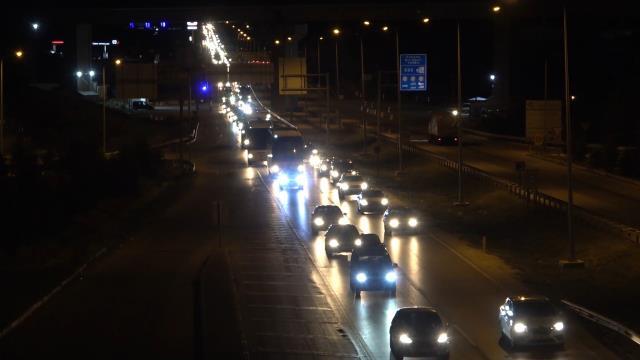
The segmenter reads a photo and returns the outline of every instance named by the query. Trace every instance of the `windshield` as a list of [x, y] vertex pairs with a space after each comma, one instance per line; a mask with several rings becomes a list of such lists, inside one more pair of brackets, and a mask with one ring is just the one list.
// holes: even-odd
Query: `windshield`
[[357, 261], [361, 264], [371, 266], [384, 266], [391, 265], [391, 261], [389, 257], [386, 255], [360, 255], [362, 256], [358, 256]]
[[362, 193], [363, 197], [384, 197], [384, 193], [382, 191], [376, 190], [371, 190], [369, 191], [365, 191]]
[[343, 226], [333, 226], [327, 234], [329, 236], [352, 237], [356, 237], [359, 236], [359, 233], [355, 226], [351, 225], [345, 225]]
[[254, 149], [266, 149], [270, 143], [271, 139], [271, 134], [269, 129], [261, 128], [253, 128], [248, 130], [246, 136], [248, 140], [249, 138], [250, 143], [249, 148]]
[[524, 302], [515, 302], [515, 308], [516, 314], [520, 316], [545, 317], [555, 316], [557, 312], [553, 306], [549, 302], [545, 301], [526, 301]]
[[343, 181], [348, 182], [362, 182], [363, 180], [364, 179], [360, 176], [345, 176], [344, 178], [343, 176]]
[[399, 320], [403, 326], [406, 326], [412, 329], [420, 329], [429, 331], [430, 330], [434, 331], [440, 329], [443, 325], [441, 320], [439, 316], [435, 313], [430, 311], [405, 311], [399, 316]]
[[304, 158], [304, 142], [302, 137], [278, 137], [273, 140], [272, 148], [272, 152], [274, 160], [298, 160]]

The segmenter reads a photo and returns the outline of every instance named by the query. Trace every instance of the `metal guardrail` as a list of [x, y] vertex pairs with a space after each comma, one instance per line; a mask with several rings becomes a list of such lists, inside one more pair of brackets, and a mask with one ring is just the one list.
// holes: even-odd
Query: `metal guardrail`
[[249, 86], [253, 95], [253, 96], [260, 106], [268, 112], [274, 118], [275, 118], [280, 121], [284, 124], [294, 129], [298, 130], [298, 128], [294, 125], [273, 111], [262, 103], [259, 98], [255, 92], [253, 88], [253, 86]]
[[569, 309], [573, 311], [579, 315], [597, 324], [605, 327], [627, 338], [635, 343], [635, 344], [640, 345], [640, 336], [632, 330], [602, 315], [596, 313], [583, 307], [573, 303], [566, 300], [562, 300], [562, 303], [566, 305]]

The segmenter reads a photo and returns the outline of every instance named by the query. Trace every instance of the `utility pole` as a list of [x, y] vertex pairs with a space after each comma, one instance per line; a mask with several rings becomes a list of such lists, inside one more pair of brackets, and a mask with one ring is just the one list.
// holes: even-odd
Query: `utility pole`
[[377, 89], [376, 112], [376, 127], [377, 141], [377, 145], [380, 146], [381, 138], [381, 113], [380, 115], [381, 108], [381, 88], [382, 84], [381, 79], [382, 73], [379, 69], [377, 79]]
[[360, 39], [361, 77], [361, 109], [363, 132], [363, 148], [362, 152], [366, 154], [367, 144], [366, 140], [367, 138], [367, 130], [365, 106], [366, 99], [365, 96], [365, 79], [364, 62], [363, 39], [361, 35]]
[[402, 142], [403, 139], [402, 134], [403, 130], [401, 112], [401, 88], [400, 84], [401, 80], [400, 75], [400, 67], [399, 36], [399, 32], [396, 28], [396, 62], [397, 82], [396, 86], [397, 90], [397, 107], [398, 129], [398, 169], [397, 173], [400, 174], [403, 170]]
[[462, 113], [461, 108], [462, 98], [461, 58], [460, 29], [460, 22], [458, 19], [457, 24], [457, 96], [457, 107], [455, 115], [457, 118], [458, 156], [458, 190], [456, 206], [465, 206], [469, 204], [463, 200], [463, 183], [462, 174], [463, 176], [462, 168], [463, 164], [462, 157]]
[[573, 192], [572, 169], [573, 152], [572, 145], [572, 131], [570, 101], [569, 60], [568, 51], [568, 36], [566, 6], [563, 6], [563, 34], [564, 56], [565, 113], [566, 139], [566, 155], [567, 177], [567, 219], [569, 243], [569, 259], [560, 261], [562, 266], [577, 267], [583, 267], [585, 262], [576, 259], [575, 238], [573, 223]]
[[106, 93], [107, 93], [106, 82], [106, 68], [103, 64], [102, 71], [102, 85], [103, 91], [102, 122], [102, 148], [103, 156], [106, 156], [107, 152], [106, 143], [106, 102], [107, 98]]

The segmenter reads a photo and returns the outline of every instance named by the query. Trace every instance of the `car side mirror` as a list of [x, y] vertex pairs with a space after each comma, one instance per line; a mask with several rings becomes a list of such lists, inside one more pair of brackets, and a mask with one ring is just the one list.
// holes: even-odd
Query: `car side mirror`
[[398, 268], [398, 264], [397, 263], [393, 263], [393, 268]]

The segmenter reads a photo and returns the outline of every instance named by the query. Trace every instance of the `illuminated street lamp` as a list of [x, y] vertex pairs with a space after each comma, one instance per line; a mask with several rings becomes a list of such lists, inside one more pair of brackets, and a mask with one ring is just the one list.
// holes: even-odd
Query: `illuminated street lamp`
[[38, 30], [40, 25], [38, 24], [40, 23], [35, 22], [37, 23], [32, 23], [31, 25], [33, 30], [36, 31]]
[[339, 28], [334, 28], [332, 31], [333, 34], [337, 36], [339, 35], [341, 31], [340, 30]]
[[22, 50], [18, 50], [15, 52], [15, 56], [18, 58], [22, 58], [22, 57], [24, 54]]
[[451, 114], [455, 117], [456, 117], [460, 114], [459, 113], [457, 109], [455, 109], [451, 111]]
[[287, 39], [288, 41], [292, 41], [292, 37], [290, 36], [288, 36]]
[[386, 32], [387, 30], [388, 32], [389, 28], [388, 26], [383, 26], [382, 29], [382, 31]]
[[501, 11], [501, 7], [496, 5], [497, 6], [493, 6], [492, 9], [493, 12], [496, 13]]
[[122, 64], [122, 60], [120, 59], [116, 59], [115, 61], [115, 65], [119, 66], [120, 65]]
[[368, 26], [370, 25], [370, 21], [366, 20], [364, 20], [363, 23], [364, 26]]
[[427, 17], [426, 17], [422, 19], [422, 22], [426, 24], [427, 23], [431, 20]]
[[280, 43], [280, 42], [277, 38], [274, 42], [275, 45], [279, 45]]

